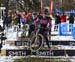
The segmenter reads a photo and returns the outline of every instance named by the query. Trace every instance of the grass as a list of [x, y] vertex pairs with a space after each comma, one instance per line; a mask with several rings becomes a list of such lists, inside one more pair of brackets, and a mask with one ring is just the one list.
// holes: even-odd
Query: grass
[[69, 60], [64, 59], [66, 60], [63, 59], [51, 59], [39, 58], [34, 58], [28, 57], [30, 58], [25, 58], [15, 59], [15, 61], [13, 62], [72, 62]]

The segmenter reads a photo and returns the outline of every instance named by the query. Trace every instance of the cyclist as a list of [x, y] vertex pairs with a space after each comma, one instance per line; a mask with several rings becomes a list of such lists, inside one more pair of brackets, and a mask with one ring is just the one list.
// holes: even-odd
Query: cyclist
[[[46, 43], [48, 46], [48, 48], [50, 48], [49, 41], [47, 37], [47, 34], [50, 26], [51, 29], [51, 21], [50, 17], [46, 16], [43, 14], [43, 17], [42, 15], [38, 15], [37, 21], [36, 19], [35, 22], [35, 27], [37, 28], [39, 24], [41, 28], [40, 29], [39, 33], [43, 35], [46, 41]], [[49, 28], [48, 26], [49, 23]]]

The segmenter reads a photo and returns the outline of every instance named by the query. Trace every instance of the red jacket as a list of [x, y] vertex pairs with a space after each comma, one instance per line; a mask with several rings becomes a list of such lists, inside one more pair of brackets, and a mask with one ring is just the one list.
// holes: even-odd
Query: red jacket
[[66, 15], [64, 15], [60, 17], [61, 19], [61, 23], [64, 22], [66, 22]]

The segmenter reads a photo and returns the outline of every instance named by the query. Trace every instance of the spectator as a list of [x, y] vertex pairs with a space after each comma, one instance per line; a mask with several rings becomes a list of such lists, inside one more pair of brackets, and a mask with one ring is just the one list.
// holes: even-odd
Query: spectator
[[57, 31], [58, 29], [58, 24], [62, 23], [61, 22], [61, 20], [59, 15], [58, 12], [55, 16], [55, 24], [54, 31]]
[[9, 13], [8, 18], [7, 26], [10, 27], [11, 27], [12, 21], [12, 17]]
[[12, 15], [12, 23], [13, 25], [17, 25], [17, 19], [16, 21], [17, 18], [15, 13], [13, 14]]
[[61, 23], [65, 23], [66, 21], [66, 17], [65, 13], [63, 13], [60, 18], [61, 18]]
[[5, 13], [3, 16], [3, 28], [5, 29], [7, 19]]
[[56, 25], [61, 23], [60, 17], [58, 13], [55, 15], [55, 23]]
[[71, 13], [68, 19], [70, 24], [74, 24], [74, 17], [73, 13]]
[[17, 24], [19, 24], [19, 28], [21, 28], [20, 21], [21, 15], [19, 11], [16, 11], [17, 19]]
[[73, 23], [74, 25], [74, 17], [73, 13], [71, 13], [68, 19], [70, 24], [69, 27], [69, 31], [71, 31], [72, 25]]
[[23, 25], [27, 23], [26, 15], [24, 11], [21, 15], [20, 21]]

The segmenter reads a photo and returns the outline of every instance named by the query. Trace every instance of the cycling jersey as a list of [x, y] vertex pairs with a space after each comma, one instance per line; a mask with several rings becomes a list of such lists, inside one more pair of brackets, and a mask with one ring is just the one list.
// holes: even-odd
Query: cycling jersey
[[37, 25], [44, 25], [45, 27], [43, 28], [51, 28], [51, 20], [49, 19], [43, 19], [39, 20], [41, 19], [36, 19], [34, 23], [36, 28], [37, 27], [39, 26]]

